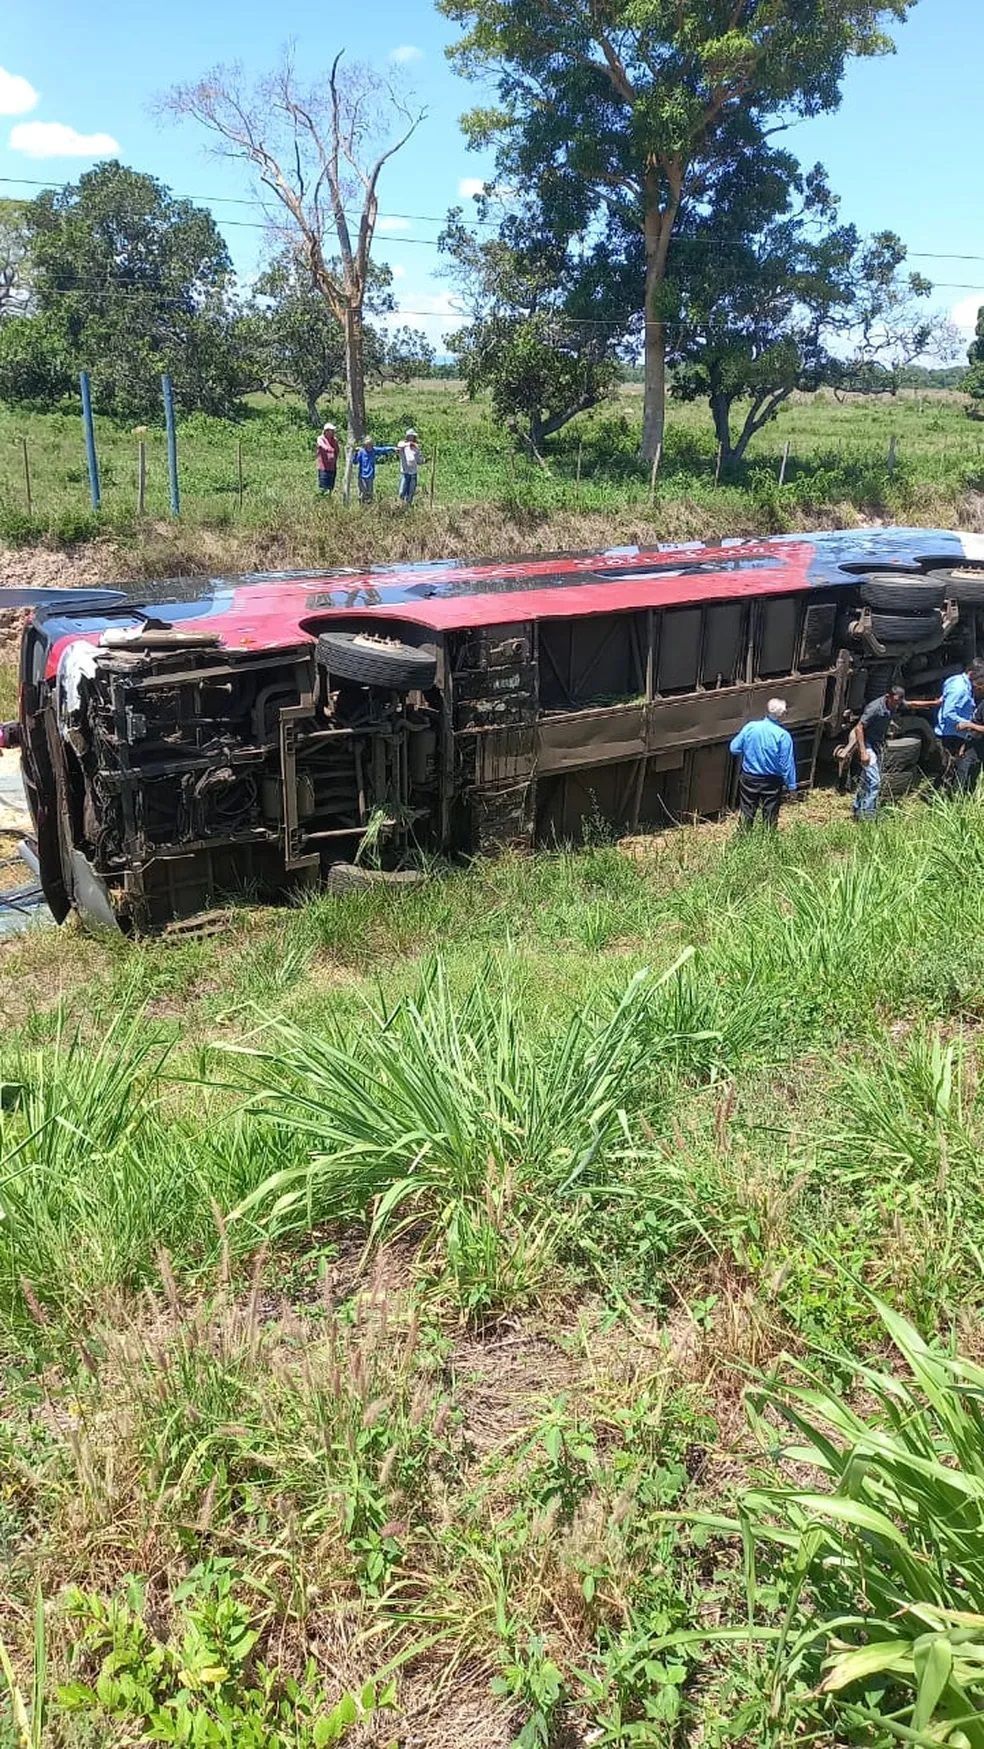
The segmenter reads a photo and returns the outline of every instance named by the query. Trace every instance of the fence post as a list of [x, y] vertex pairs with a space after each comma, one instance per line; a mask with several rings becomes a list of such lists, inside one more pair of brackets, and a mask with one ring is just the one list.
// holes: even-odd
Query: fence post
[[785, 444], [781, 460], [778, 483], [780, 487], [784, 484], [790, 449], [790, 442], [788, 439]]
[[93, 509], [98, 511], [101, 503], [101, 492], [92, 413], [89, 373], [83, 370], [80, 374], [80, 388], [82, 404], [82, 417], [91, 500]]
[[719, 484], [722, 464], [723, 452], [723, 445], [719, 443], [717, 450], [716, 465], [715, 469], [714, 484], [716, 488]]
[[438, 456], [439, 452], [438, 447], [435, 445], [432, 461], [431, 476], [429, 490], [429, 505], [433, 506], [434, 500], [436, 477]]
[[652, 465], [650, 483], [650, 498], [651, 504], [655, 504], [656, 496], [656, 487], [657, 475], [661, 460], [662, 450], [662, 440], [657, 442]]
[[577, 508], [580, 508], [581, 502], [581, 484], [583, 449], [583, 439], [579, 438], [576, 463], [576, 480], [575, 501]]
[[897, 436], [893, 433], [890, 438], [886, 463], [889, 478], [893, 478], [895, 473], [897, 454]]
[[237, 440], [238, 495], [238, 502], [239, 512], [243, 510], [244, 486], [242, 444], [241, 436]]
[[180, 516], [180, 496], [178, 470], [176, 429], [172, 383], [169, 374], [164, 374], [161, 379], [166, 428], [170, 507], [171, 514], [176, 518]]
[[144, 438], [140, 438], [138, 442], [137, 465], [137, 515], [143, 515], [145, 508], [146, 470], [146, 446]]
[[33, 515], [33, 506], [32, 487], [27, 438], [23, 435], [21, 439], [27, 506], [28, 515]]

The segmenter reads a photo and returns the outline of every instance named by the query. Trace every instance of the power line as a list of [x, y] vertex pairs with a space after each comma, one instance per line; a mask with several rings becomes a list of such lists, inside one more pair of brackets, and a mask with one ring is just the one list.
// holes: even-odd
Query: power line
[[[984, 255], [956, 252], [907, 250], [906, 259], [921, 260], [953, 260], [984, 263]], [[442, 224], [446, 223], [446, 215], [388, 212], [378, 214], [377, 225], [394, 220], [405, 222]], [[219, 204], [255, 207], [257, 201], [244, 198], [198, 193], [175, 196], [181, 200], [198, 201], [212, 205]], [[55, 192], [59, 192], [75, 185], [67, 182], [55, 183], [24, 178], [0, 177], [0, 185], [27, 186]], [[222, 219], [223, 225], [264, 230], [270, 228], [266, 222]], [[428, 246], [438, 246], [436, 240], [407, 237], [397, 233], [391, 233], [394, 243], [413, 243]], [[498, 229], [498, 221], [471, 216], [468, 220], [469, 225]], [[361, 218], [361, 211], [357, 209], [346, 209], [346, 218]], [[956, 286], [943, 289], [982, 289], [977, 287]], [[693, 239], [676, 238], [676, 245]]]

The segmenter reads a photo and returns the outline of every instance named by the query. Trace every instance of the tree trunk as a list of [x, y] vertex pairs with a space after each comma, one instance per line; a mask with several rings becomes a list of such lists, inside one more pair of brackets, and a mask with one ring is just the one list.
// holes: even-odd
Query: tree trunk
[[643, 427], [640, 454], [647, 461], [652, 461], [663, 442], [665, 426], [666, 369], [666, 335], [664, 322], [650, 318], [654, 294], [659, 292], [663, 277], [655, 262], [647, 260], [645, 302], [644, 371]]
[[344, 328], [347, 412], [350, 441], [355, 445], [359, 444], [366, 435], [366, 417], [364, 351], [364, 331], [362, 309], [349, 306], [345, 313]]
[[318, 428], [320, 424], [319, 395], [311, 390], [306, 390], [306, 405], [308, 419], [313, 428]]
[[721, 391], [712, 391], [708, 397], [716, 436], [720, 447], [722, 467], [727, 465], [733, 459], [730, 425], [731, 399]]
[[647, 172], [644, 187], [645, 210], [643, 227], [646, 259], [644, 301], [644, 394], [641, 457], [651, 462], [663, 444], [665, 425], [667, 331], [659, 305], [666, 274], [668, 251], [679, 208], [682, 176], [675, 169], [667, 174], [669, 190], [664, 207], [660, 205], [661, 184], [655, 171]]

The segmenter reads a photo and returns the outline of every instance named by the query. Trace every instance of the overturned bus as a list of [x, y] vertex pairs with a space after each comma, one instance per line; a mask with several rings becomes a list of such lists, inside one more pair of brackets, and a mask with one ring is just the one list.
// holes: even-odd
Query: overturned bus
[[20, 725], [24, 778], [35, 833], [30, 848], [51, 911], [137, 932], [158, 930], [235, 895], [267, 900], [316, 884], [372, 849], [383, 868], [398, 869], [421, 851], [451, 856], [576, 840], [588, 819], [628, 833], [722, 812], [734, 798], [729, 739], [776, 692], [786, 699], [801, 786], [808, 787], [866, 701], [897, 676], [923, 692], [984, 648], [984, 538], [921, 530], [881, 529], [487, 562], [437, 562], [354, 572], [272, 574], [171, 582], [139, 590], [57, 591], [33, 607], [21, 651]]

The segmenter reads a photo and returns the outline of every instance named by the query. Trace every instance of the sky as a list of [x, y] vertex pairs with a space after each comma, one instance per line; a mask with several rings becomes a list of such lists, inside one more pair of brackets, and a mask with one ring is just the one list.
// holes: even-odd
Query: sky
[[[252, 0], [101, 0], [97, 8], [72, 0], [4, 0], [0, 33], [0, 194], [29, 196], [36, 185], [70, 181], [99, 158], [114, 156], [213, 208], [244, 283], [255, 274], [267, 239], [248, 205], [248, 171], [213, 157], [195, 124], [156, 119], [153, 99], [176, 82], [194, 79], [219, 61], [238, 60], [251, 75], [273, 67], [289, 39], [300, 66], [314, 78], [340, 49], [400, 78], [429, 112], [414, 139], [383, 173], [377, 255], [392, 267], [401, 320], [425, 330], [436, 345], [454, 321], [455, 296], [443, 276], [435, 242], [450, 205], [465, 204], [492, 168], [490, 159], [467, 150], [458, 118], [482, 93], [451, 70], [443, 52], [458, 32], [425, 0], [386, 0], [334, 10], [321, 0], [288, 0], [260, 7]], [[893, 228], [908, 244], [912, 262], [938, 286], [935, 301], [968, 333], [984, 300], [984, 197], [980, 116], [973, 96], [984, 61], [984, 0], [919, 0], [907, 24], [897, 29], [897, 54], [878, 61], [851, 64], [837, 113], [795, 126], [784, 140], [805, 165], [822, 161], [842, 202], [842, 216], [864, 232]]]

